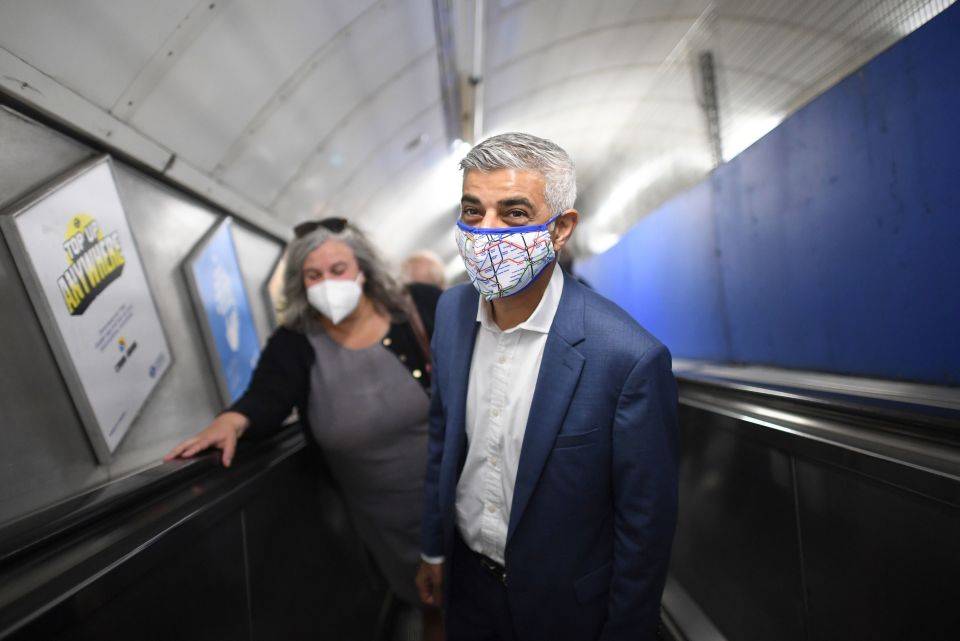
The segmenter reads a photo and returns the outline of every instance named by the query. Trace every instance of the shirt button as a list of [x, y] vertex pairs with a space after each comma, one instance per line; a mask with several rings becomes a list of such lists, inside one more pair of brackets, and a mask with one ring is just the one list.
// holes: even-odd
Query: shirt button
[[496, 506], [492, 504], [488, 504], [487, 509], [488, 512], [490, 513], [494, 513], [496, 510]]
[[392, 339], [388, 337], [382, 340], [382, 344], [385, 346], [389, 347], [392, 343]]
[[496, 458], [492, 456], [489, 456], [487, 460], [490, 465], [495, 467], [497, 462]]
[[491, 411], [491, 415], [494, 417], [498, 417], [500, 413], [498, 409], [494, 409]]
[[402, 354], [399, 355], [399, 360], [402, 362], [406, 362], [407, 358], [406, 355]]
[[502, 364], [506, 363], [507, 359], [507, 357], [505, 356], [500, 356], [498, 360], [499, 363]]
[[417, 379], [418, 379], [422, 377], [422, 371], [418, 369], [414, 369], [412, 372], [413, 377]]

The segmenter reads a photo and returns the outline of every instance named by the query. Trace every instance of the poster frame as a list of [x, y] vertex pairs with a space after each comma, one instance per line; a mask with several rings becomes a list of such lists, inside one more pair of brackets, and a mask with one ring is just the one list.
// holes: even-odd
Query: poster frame
[[[159, 312], [140, 252], [127, 215], [112, 158], [107, 154], [98, 154], [66, 170], [3, 208], [0, 214], [0, 227], [40, 325], [71, 398], [96, 459], [100, 465], [109, 465], [113, 454], [129, 433], [143, 409], [154, 395], [175, 361], [165, 326]], [[33, 208], [57, 192], [76, 182], [103, 164], [107, 165], [110, 177], [132, 244], [130, 250], [143, 270], [145, 291], [150, 304], [150, 310], [156, 318], [167, 356], [162, 372], [157, 376], [143, 400], [135, 409], [128, 424], [112, 449], [107, 442], [93, 406], [55, 315], [45, 295], [43, 285], [16, 220], [29, 214]]]
[[[233, 233], [233, 217], [224, 214], [208, 229], [183, 260], [180, 266], [207, 355], [207, 359], [215, 381], [218, 394], [224, 407], [233, 404], [226, 375], [223, 368], [215, 337], [207, 314], [202, 294], [194, 276], [194, 266], [223, 228], [227, 228], [231, 249], [239, 272], [241, 268]], [[258, 332], [252, 312], [252, 299], [247, 289], [241, 272], [239, 284], [246, 301], [246, 308], [250, 313], [249, 321], [257, 339], [258, 348], [262, 353], [262, 338]]]

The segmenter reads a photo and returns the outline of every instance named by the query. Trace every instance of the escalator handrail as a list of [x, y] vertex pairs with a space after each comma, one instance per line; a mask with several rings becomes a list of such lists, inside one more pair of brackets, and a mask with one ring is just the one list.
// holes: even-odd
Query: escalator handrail
[[[0, 570], [12, 563], [81, 530], [91, 524], [128, 509], [142, 507], [171, 491], [185, 486], [221, 469], [218, 450], [203, 453], [189, 460], [156, 464], [124, 477], [110, 481], [59, 502], [0, 525]], [[239, 445], [233, 468], [238, 482], [242, 475], [255, 473], [257, 466], [250, 463], [290, 450], [299, 450], [305, 446], [299, 426], [292, 425], [266, 438], [247, 440]]]
[[[867, 425], [875, 429], [932, 441], [955, 447], [960, 446], [960, 410], [927, 403], [923, 398], [914, 398], [904, 395], [897, 398], [873, 396], [847, 391], [829, 391], [784, 383], [782, 377], [775, 382], [766, 382], [762, 377], [754, 376], [747, 380], [734, 374], [726, 375], [714, 373], [706, 374], [695, 370], [686, 369], [675, 372], [683, 395], [684, 390], [699, 389], [721, 390], [732, 398], [746, 399], [778, 407], [815, 413], [822, 416]], [[955, 392], [960, 399], [960, 388]]]
[[785, 389], [781, 386], [764, 387], [758, 384], [678, 373], [679, 405], [727, 418], [700, 424], [696, 418], [686, 422], [689, 429], [698, 429], [702, 426], [720, 427], [752, 440], [758, 440], [786, 454], [843, 468], [960, 508], [960, 429], [950, 410], [804, 390]]

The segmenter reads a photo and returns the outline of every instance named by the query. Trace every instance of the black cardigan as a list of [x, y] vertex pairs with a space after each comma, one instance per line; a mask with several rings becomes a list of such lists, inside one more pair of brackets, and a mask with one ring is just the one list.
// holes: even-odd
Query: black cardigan
[[[260, 355], [250, 383], [244, 394], [226, 410], [244, 414], [250, 421], [249, 433], [255, 436], [265, 434], [278, 428], [294, 408], [298, 410], [301, 426], [309, 441], [314, 440], [308, 423], [307, 406], [311, 368], [315, 359], [315, 353], [308, 339], [304, 334], [281, 326], [274, 331]], [[410, 371], [418, 370], [422, 373], [418, 380], [429, 390], [430, 378], [425, 359], [413, 330], [407, 321], [392, 324], [384, 343]], [[441, 290], [430, 285], [410, 284], [408, 288], [422, 320], [429, 338], [432, 334], [437, 303]]]

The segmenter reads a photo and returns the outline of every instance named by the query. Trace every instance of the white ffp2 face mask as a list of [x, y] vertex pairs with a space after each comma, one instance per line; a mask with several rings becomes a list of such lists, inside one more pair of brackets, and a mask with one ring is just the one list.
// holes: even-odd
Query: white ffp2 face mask
[[355, 310], [358, 304], [363, 290], [359, 282], [362, 277], [362, 273], [352, 280], [346, 280], [328, 279], [310, 286], [306, 291], [308, 302], [318, 311], [329, 319], [334, 325], [338, 324]]

